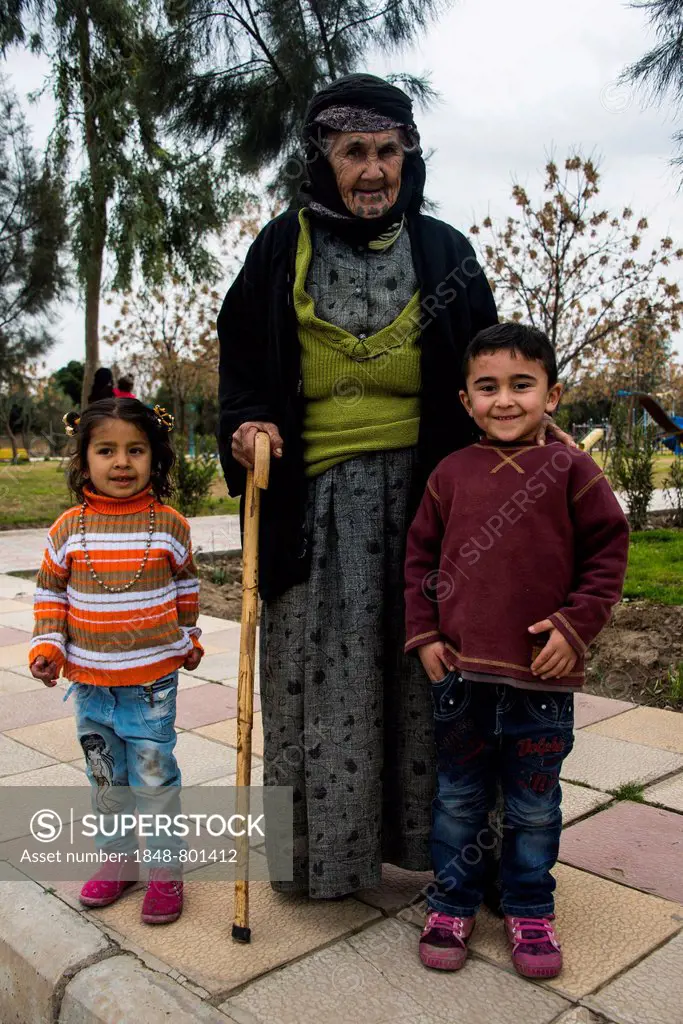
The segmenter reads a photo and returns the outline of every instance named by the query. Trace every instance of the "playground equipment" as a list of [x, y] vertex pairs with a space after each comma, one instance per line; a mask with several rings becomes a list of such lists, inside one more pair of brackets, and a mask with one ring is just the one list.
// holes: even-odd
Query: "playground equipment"
[[589, 452], [600, 441], [605, 437], [605, 430], [602, 428], [595, 428], [589, 432], [583, 440], [578, 442], [580, 449]]
[[667, 414], [655, 397], [646, 393], [623, 390], [619, 390], [616, 395], [630, 398], [632, 408], [637, 401], [662, 431], [660, 438], [664, 445], [677, 455], [683, 454], [683, 417]]

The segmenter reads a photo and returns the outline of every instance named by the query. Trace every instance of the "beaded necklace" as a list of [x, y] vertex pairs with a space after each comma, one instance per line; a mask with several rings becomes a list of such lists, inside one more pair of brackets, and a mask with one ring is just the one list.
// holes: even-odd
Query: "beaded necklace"
[[155, 519], [154, 501], [150, 502], [149, 509], [149, 528], [144, 555], [140, 566], [129, 582], [119, 587], [111, 587], [100, 578], [93, 565], [86, 544], [85, 513], [88, 503], [84, 501], [81, 506], [79, 517], [79, 526], [84, 557], [92, 578], [105, 590], [110, 593], [122, 593], [130, 589], [141, 577], [148, 560], [153, 536]]

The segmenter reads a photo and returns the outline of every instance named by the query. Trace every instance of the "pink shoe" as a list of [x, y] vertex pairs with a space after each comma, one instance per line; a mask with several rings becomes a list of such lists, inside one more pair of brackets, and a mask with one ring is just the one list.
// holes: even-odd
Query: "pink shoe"
[[[121, 880], [122, 864], [129, 864], [128, 860], [117, 863], [105, 863], [89, 881], [84, 884], [79, 896], [80, 902], [85, 906], [94, 908], [107, 906], [118, 900], [126, 890], [137, 882], [137, 878], [125, 880]], [[133, 874], [130, 865], [126, 873]]]
[[562, 968], [562, 954], [553, 923], [554, 915], [536, 918], [505, 915], [505, 925], [508, 938], [512, 945], [512, 961], [519, 975], [530, 978], [552, 978], [557, 976]]
[[183, 907], [183, 883], [166, 869], [154, 869], [150, 871], [148, 887], [143, 902], [141, 916], [142, 922], [149, 924], [155, 924], [170, 923], [176, 921], [181, 915]]
[[458, 917], [435, 911], [429, 911], [424, 928], [419, 941], [419, 956], [424, 965], [436, 969], [454, 971], [463, 967], [467, 957], [467, 942], [473, 930], [475, 922], [475, 917]]

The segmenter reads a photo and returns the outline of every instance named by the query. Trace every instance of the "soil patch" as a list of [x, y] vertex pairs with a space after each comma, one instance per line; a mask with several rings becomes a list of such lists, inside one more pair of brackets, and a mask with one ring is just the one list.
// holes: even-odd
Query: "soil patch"
[[590, 648], [587, 663], [587, 692], [653, 706], [683, 711], [683, 607], [676, 605], [663, 605], [642, 601], [624, 602], [615, 608], [612, 620]]
[[197, 569], [201, 581], [200, 590], [200, 611], [204, 614], [230, 619], [239, 622], [241, 618], [242, 594], [242, 561], [240, 555], [230, 556], [212, 556], [210, 560], [198, 560]]

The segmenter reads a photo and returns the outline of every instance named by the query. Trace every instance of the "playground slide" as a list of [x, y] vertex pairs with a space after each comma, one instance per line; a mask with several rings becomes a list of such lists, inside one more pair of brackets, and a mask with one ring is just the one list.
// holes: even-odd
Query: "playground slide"
[[656, 424], [668, 435], [662, 439], [665, 445], [677, 454], [683, 453], [683, 417], [677, 416], [669, 416], [654, 397], [646, 393], [639, 392], [619, 391], [619, 395], [635, 397]]

